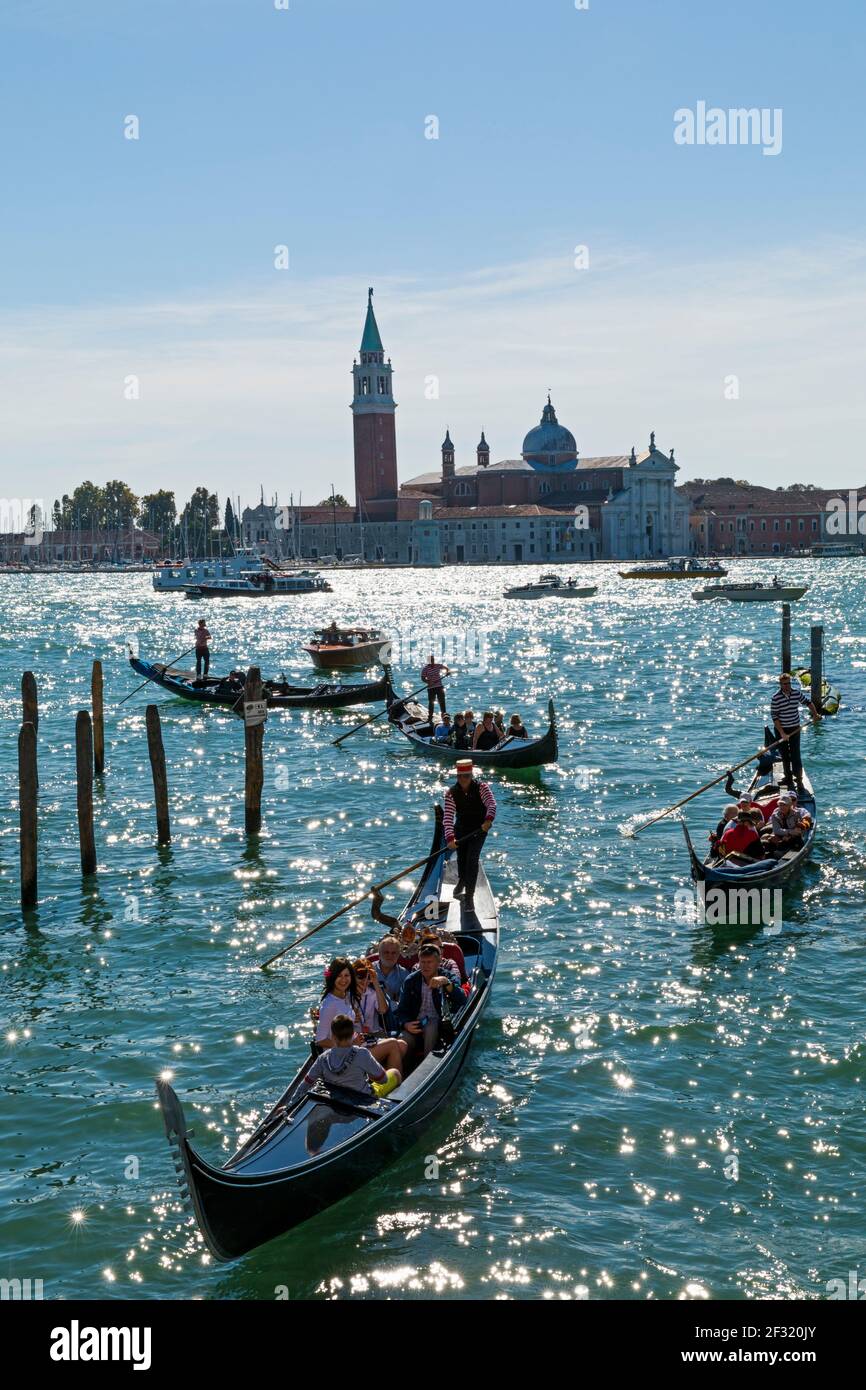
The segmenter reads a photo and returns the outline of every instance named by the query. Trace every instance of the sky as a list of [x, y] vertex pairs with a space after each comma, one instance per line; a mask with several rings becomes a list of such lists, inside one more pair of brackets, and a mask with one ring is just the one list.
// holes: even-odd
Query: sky
[[[726, 475], [774, 487], [796, 480], [846, 488], [863, 484], [866, 237], [864, 178], [866, 8], [861, 1], [713, 0], [233, 0], [0, 0], [0, 177], [0, 493], [53, 499], [83, 480], [125, 479], [137, 493], [173, 487], [181, 501], [200, 483], [224, 495], [318, 501], [334, 487], [352, 497], [351, 373], [371, 284], [382, 339], [393, 363], [400, 479], [438, 467], [447, 426], [462, 464], [471, 462], [483, 427], [494, 459], [519, 456], [523, 436], [539, 419], [548, 388], [583, 457], [645, 448], [651, 429], [681, 465], [680, 479]], [[675, 130], [698, 106], [766, 110], [777, 154], [758, 144], [676, 143]], [[289, 267], [275, 266], [275, 248], [285, 246]]]

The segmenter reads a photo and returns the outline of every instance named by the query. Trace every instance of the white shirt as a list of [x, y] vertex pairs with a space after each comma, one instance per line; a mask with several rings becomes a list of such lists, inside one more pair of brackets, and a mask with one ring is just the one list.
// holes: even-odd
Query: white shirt
[[328, 1042], [331, 1038], [331, 1027], [334, 1017], [343, 1013], [356, 1022], [356, 1011], [349, 997], [341, 999], [335, 994], [329, 993], [321, 1003], [318, 1023], [315, 1038], [316, 1042]]

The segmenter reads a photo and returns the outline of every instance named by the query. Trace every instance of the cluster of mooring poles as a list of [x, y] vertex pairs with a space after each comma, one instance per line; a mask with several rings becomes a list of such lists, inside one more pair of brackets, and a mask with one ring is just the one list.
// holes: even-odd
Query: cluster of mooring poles
[[[36, 907], [38, 899], [38, 694], [34, 672], [26, 671], [22, 678], [22, 722], [18, 738], [20, 854], [20, 899], [22, 912]], [[78, 710], [75, 728], [76, 796], [81, 872], [85, 878], [97, 872], [93, 801], [94, 778], [105, 775], [103, 672], [101, 660], [93, 661], [91, 680], [91, 709]], [[245, 731], [245, 833], [256, 834], [262, 829], [261, 802], [264, 778], [263, 739], [267, 709], [259, 667], [251, 667], [247, 674], [243, 698]], [[158, 846], [170, 843], [171, 835], [166, 761], [158, 706], [149, 704], [145, 712], [148, 753], [152, 772]]]

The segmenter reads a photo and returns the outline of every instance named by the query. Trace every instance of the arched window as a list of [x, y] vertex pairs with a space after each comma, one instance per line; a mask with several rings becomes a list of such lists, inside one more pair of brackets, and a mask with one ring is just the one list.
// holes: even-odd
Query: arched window
[[464, 481], [460, 481], [455, 484], [454, 492], [455, 496], [468, 496], [471, 492], [471, 485]]
[[546, 481], [542, 481], [539, 485], [539, 490], [538, 488], [539, 495], [548, 495], [551, 491], [551, 484]]

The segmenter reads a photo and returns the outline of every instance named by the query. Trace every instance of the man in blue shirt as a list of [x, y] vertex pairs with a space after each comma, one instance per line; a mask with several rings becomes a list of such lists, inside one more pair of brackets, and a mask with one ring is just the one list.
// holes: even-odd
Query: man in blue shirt
[[434, 738], [436, 742], [445, 744], [450, 741], [452, 733], [451, 717], [448, 713], [444, 713], [440, 722], [436, 727], [434, 731]]

